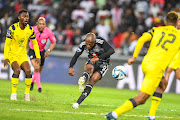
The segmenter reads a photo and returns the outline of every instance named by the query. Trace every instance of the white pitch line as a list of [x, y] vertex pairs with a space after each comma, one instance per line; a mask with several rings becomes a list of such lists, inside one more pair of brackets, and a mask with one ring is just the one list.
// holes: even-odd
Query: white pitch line
[[[93, 106], [91, 105], [96, 106], [112, 107], [120, 107], [115, 105], [99, 104], [88, 104], [82, 103], [81, 106], [85, 106], [89, 105]], [[167, 109], [156, 109], [159, 111], [172, 111], [170, 112], [178, 111], [176, 109], [172, 110], [174, 109], [171, 110]], [[67, 105], [68, 104], [70, 103], [60, 102], [58, 102], [58, 103]], [[0, 98], [0, 100], [9, 100], [11, 99], [6, 99]], [[33, 102], [44, 102], [42, 101], [30, 101]], [[57, 103], [55, 102], [45, 101], [51, 103]], [[137, 107], [136, 109], [143, 109], [138, 107]], [[17, 100], [20, 101], [25, 101], [23, 100]], [[73, 104], [72, 102], [71, 104]]]
[[[29, 110], [23, 109], [10, 109], [11, 111], [15, 111], [30, 112], [37, 112], [52, 113], [63, 113], [74, 114], [78, 114], [93, 115], [99, 115], [104, 116], [108, 113], [92, 113], [80, 112], [76, 112], [62, 111], [56, 111], [42, 110], [33, 110], [27, 109]], [[124, 114], [123, 116], [126, 116], [129, 117], [127, 116], [131, 117], [129, 116], [134, 117], [142, 117], [146, 118], [148, 116], [138, 115], [128, 115]], [[156, 116], [156, 118], [163, 118], [168, 119], [172, 119], [175, 117], [161, 116]]]

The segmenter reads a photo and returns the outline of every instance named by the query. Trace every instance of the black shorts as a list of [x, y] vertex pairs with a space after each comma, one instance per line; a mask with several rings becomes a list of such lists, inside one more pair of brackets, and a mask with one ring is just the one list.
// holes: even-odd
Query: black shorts
[[[30, 59], [31, 60], [36, 58], [34, 50], [30, 49], [29, 48], [28, 55]], [[43, 66], [45, 61], [45, 50], [44, 50], [40, 52], [41, 59], [41, 63], [40, 66]]]
[[95, 71], [99, 73], [101, 75], [101, 79], [103, 77], [108, 70], [109, 64], [109, 62], [107, 61], [102, 61], [100, 60], [95, 63], [96, 64], [91, 64], [90, 60], [92, 59], [90, 57], [89, 60], [84, 64], [90, 64], [94, 66]]

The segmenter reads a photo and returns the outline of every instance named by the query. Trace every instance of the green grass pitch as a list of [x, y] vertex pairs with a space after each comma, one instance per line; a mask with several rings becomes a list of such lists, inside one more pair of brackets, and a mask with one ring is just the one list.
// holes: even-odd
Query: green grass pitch
[[[43, 89], [42, 87], [43, 93], [38, 93], [36, 83], [33, 91], [30, 91], [30, 95], [31, 101], [24, 101], [24, 91], [25, 87], [24, 82], [19, 82], [17, 94], [17, 101], [11, 101], [9, 100], [11, 93], [11, 80], [0, 80], [0, 120], [106, 120], [104, 117], [106, 113], [107, 113], [115, 109], [122, 104], [128, 99], [137, 95], [138, 91], [120, 90], [113, 88], [98, 87], [96, 86], [94, 87], [91, 93], [79, 107], [79, 109], [72, 109], [71, 107], [73, 103], [77, 100], [80, 95], [78, 91], [78, 85], [68, 85], [58, 84], [42, 83]], [[176, 94], [164, 94], [161, 102], [158, 108], [156, 115], [156, 120], [180, 120], [180, 95]], [[146, 120], [151, 102], [151, 98], [143, 105], [139, 106], [133, 110], [120, 116], [119, 116], [118, 120]]]

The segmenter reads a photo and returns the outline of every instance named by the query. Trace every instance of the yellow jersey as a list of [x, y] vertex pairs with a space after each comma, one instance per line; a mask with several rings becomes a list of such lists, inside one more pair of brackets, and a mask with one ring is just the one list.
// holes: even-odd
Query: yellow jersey
[[34, 49], [35, 49], [35, 53], [37, 58], [40, 58], [40, 54], [38, 45], [35, 35], [34, 31], [28, 23], [24, 29], [22, 29], [20, 28], [19, 23], [20, 22], [16, 23], [10, 26], [7, 32], [6, 37], [5, 45], [4, 50], [4, 56], [5, 58], [3, 59], [9, 59], [9, 55], [23, 56], [23, 55], [27, 54], [27, 49], [26, 51], [28, 40], [29, 42], [29, 38], [32, 41]]
[[179, 37], [180, 32], [173, 26], [163, 26], [161, 27], [154, 27], [150, 30], [148, 32], [144, 33], [142, 37], [140, 37], [137, 43], [136, 48], [134, 52], [134, 57], [137, 57], [144, 43], [148, 41], [152, 41], [150, 42], [150, 46], [148, 50], [148, 51], [143, 60], [143, 62], [154, 64], [158, 66], [164, 71], [166, 71], [165, 70], [178, 51], [179, 49], [180, 51], [180, 35]]

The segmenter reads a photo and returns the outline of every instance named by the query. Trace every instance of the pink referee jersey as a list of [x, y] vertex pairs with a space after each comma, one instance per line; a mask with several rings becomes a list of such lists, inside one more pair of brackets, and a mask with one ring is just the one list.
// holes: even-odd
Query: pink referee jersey
[[[42, 33], [40, 33], [37, 27], [38, 26], [33, 26], [32, 28], [34, 29], [35, 35], [39, 46], [39, 50], [42, 51], [43, 51], [47, 42], [48, 37], [51, 42], [52, 43], [56, 42], [56, 39], [52, 31], [46, 27], [44, 29]], [[31, 40], [29, 43], [29, 47], [34, 50], [33, 45]]]

